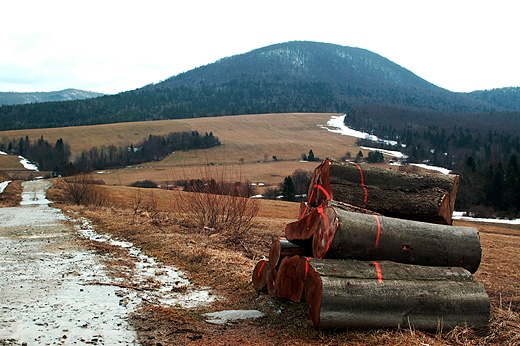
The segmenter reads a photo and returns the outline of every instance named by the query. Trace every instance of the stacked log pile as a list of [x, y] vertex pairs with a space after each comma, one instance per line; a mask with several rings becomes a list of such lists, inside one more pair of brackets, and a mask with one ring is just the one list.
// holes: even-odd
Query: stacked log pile
[[479, 327], [488, 324], [490, 311], [489, 299], [482, 285], [474, 281], [472, 275], [478, 269], [481, 258], [480, 240], [477, 228], [453, 226], [451, 216], [453, 212], [459, 178], [455, 175], [420, 173], [408, 173], [333, 161], [327, 159], [315, 169], [309, 188], [308, 201], [302, 204], [298, 220], [286, 225], [285, 238], [274, 239], [267, 259], [258, 262], [252, 274], [253, 286], [259, 291], [266, 290], [268, 294], [295, 302], [306, 300], [310, 317], [315, 328], [370, 328], [411, 327], [427, 330], [447, 330], [459, 325]]

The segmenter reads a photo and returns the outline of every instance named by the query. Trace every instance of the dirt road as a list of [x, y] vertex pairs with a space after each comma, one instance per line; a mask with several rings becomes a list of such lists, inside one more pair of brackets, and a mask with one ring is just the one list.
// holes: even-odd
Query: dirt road
[[85, 247], [86, 241], [80, 238], [77, 231], [66, 219], [59, 209], [48, 207], [49, 202], [45, 197], [45, 192], [49, 185], [47, 181], [31, 181], [24, 184], [23, 201], [19, 207], [7, 208], [0, 208], [0, 345], [96, 344], [101, 345], [138, 345], [136, 335], [126, 321], [130, 306], [121, 303], [122, 297], [129, 295], [116, 286], [90, 284], [94, 282], [111, 282], [97, 255]]

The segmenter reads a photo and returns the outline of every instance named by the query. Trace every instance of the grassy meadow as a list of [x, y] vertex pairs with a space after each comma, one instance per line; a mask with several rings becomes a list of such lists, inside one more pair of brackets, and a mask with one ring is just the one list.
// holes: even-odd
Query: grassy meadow
[[[202, 134], [211, 132], [221, 140], [221, 146], [203, 150], [192, 150], [184, 152], [175, 152], [161, 161], [123, 169], [112, 170], [97, 177], [110, 185], [127, 185], [135, 181], [149, 179], [161, 184], [170, 181], [207, 173], [205, 166], [212, 164], [219, 165], [218, 172], [232, 177], [237, 176], [250, 181], [270, 185], [279, 183], [298, 168], [312, 170], [317, 166], [317, 162], [298, 162], [302, 154], [307, 154], [312, 149], [316, 157], [323, 159], [327, 157], [339, 158], [349, 151], [354, 157], [360, 149], [355, 144], [355, 138], [332, 133], [320, 127], [336, 114], [311, 114], [291, 113], [287, 114], [265, 114], [157, 121], [125, 123], [89, 126], [7, 131], [0, 132], [0, 138], [16, 139], [27, 136], [33, 140], [42, 137], [53, 144], [59, 138], [70, 144], [73, 156], [94, 146], [123, 145], [135, 144], [150, 135], [165, 135], [171, 132], [189, 131], [196, 130]], [[0, 161], [0, 169], [5, 167], [3, 161]]]

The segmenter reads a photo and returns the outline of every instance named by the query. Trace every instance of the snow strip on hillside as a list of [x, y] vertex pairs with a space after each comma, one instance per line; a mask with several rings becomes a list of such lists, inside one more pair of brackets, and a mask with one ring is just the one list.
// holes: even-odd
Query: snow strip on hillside
[[5, 181], [0, 183], [0, 194], [2, 193], [11, 181], [9, 180], [10, 181]]
[[469, 216], [468, 217], [466, 212], [462, 212], [454, 211], [452, 217], [453, 219], [458, 220], [470, 221], [479, 222], [500, 223], [507, 224], [512, 224], [519, 225], [520, 223], [520, 219], [515, 219], [511, 220], [507, 219], [502, 219], [480, 218], [474, 218]]
[[37, 165], [31, 162], [25, 158], [21, 156], [19, 156], [17, 157], [21, 159], [20, 162], [24, 167], [25, 169], [30, 170], [39, 171]]
[[371, 135], [365, 132], [358, 131], [350, 128], [345, 125], [344, 122], [346, 116], [345, 114], [340, 116], [332, 116], [330, 120], [328, 121], [326, 125], [318, 125], [318, 126], [327, 130], [330, 132], [337, 133], [342, 135], [354, 137], [363, 139], [367, 139], [376, 142], [383, 142], [391, 145], [395, 145], [399, 144], [395, 141], [387, 140], [383, 140], [377, 137], [378, 136]]

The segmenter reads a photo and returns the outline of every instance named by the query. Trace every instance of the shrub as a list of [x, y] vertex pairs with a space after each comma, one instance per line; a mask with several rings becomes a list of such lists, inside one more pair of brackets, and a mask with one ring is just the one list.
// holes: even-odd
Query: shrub
[[137, 181], [131, 184], [132, 187], [147, 188], [157, 188], [158, 186], [158, 184], [150, 180], [145, 180], [143, 181]]
[[[242, 233], [249, 230], [252, 226], [252, 222], [259, 210], [259, 200], [248, 198], [252, 192], [250, 185], [246, 182], [239, 182], [231, 183], [221, 174], [214, 172], [213, 173], [207, 165], [206, 171], [201, 174], [205, 178], [199, 179], [186, 179], [185, 191], [177, 191], [175, 197], [172, 202], [172, 206], [179, 219], [186, 224], [201, 228], [207, 228], [219, 232], [226, 232], [234, 238], [240, 237]], [[241, 179], [233, 179], [236, 181]]]
[[64, 178], [63, 181], [64, 197], [65, 201], [79, 205], [105, 206], [109, 205], [109, 197], [103, 189], [97, 185], [90, 174], [79, 174]]

